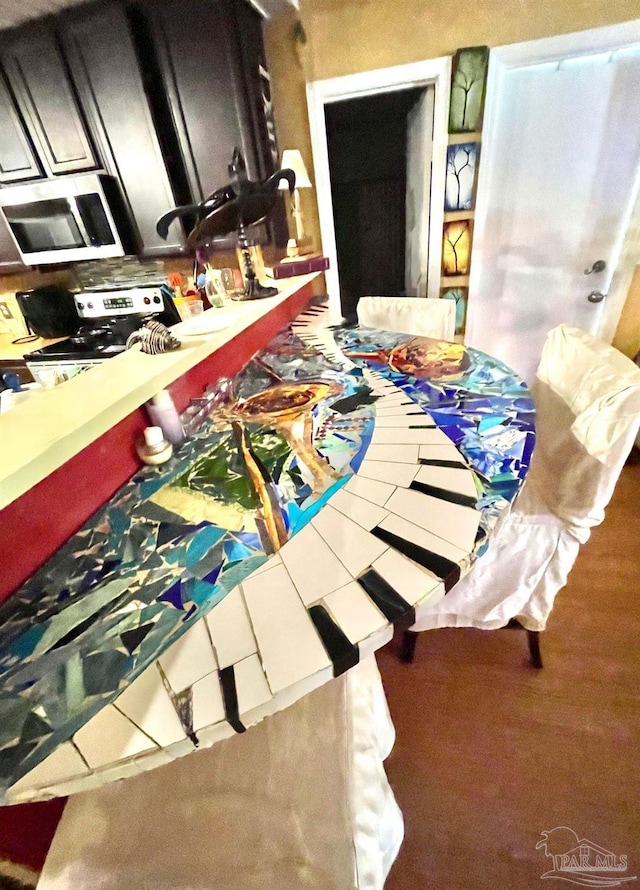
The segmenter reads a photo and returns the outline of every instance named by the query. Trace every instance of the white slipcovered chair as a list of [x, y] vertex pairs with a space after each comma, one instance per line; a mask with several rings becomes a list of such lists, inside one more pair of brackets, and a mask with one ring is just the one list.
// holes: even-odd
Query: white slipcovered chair
[[640, 424], [640, 369], [619, 351], [579, 329], [561, 325], [548, 333], [532, 391], [536, 406], [536, 446], [525, 482], [511, 509], [500, 518], [485, 553], [478, 558], [467, 575], [458, 582], [440, 602], [416, 615], [417, 621], [403, 639], [403, 660], [411, 661], [417, 636], [414, 632], [441, 627], [475, 627], [488, 630], [502, 628], [514, 619], [527, 630], [532, 664], [542, 668], [538, 634], [544, 629], [558, 591], [565, 585], [580, 548], [589, 539], [591, 528], [601, 523]]
[[364, 296], [359, 299], [356, 310], [359, 324], [366, 326], [389, 331], [452, 341], [455, 335], [455, 325], [456, 303], [452, 300], [433, 298], [411, 297]]
[[264, 890], [381, 890], [403, 839], [403, 820], [384, 773], [383, 762], [393, 746], [394, 733], [374, 656], [370, 656], [355, 667], [241, 734], [148, 772], [69, 798], [38, 884], [38, 890]]

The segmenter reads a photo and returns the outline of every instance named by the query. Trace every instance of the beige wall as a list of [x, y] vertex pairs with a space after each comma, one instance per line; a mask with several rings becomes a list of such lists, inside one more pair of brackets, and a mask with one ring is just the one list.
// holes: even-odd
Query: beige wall
[[635, 272], [612, 344], [632, 359], [640, 352], [640, 264], [635, 268]]
[[[496, 46], [597, 27], [640, 17], [639, 0], [460, 0], [456, 3], [446, 0], [301, 0], [301, 16], [291, 9], [266, 27], [267, 51], [272, 79], [277, 131], [281, 148], [299, 148], [311, 172], [312, 168], [311, 147], [306, 105], [305, 82], [448, 55], [463, 46], [482, 45]], [[315, 191], [305, 189], [302, 193], [305, 227], [319, 249], [320, 241]], [[295, 24], [300, 17], [307, 39], [304, 45], [296, 37]]]

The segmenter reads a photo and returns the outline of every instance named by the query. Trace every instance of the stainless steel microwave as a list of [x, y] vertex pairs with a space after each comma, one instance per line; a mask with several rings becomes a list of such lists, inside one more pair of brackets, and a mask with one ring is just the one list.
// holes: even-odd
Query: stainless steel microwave
[[131, 228], [118, 182], [113, 177], [99, 174], [84, 174], [45, 182], [0, 189], [0, 207], [24, 263], [28, 265], [61, 263], [121, 256], [134, 252], [131, 235]]

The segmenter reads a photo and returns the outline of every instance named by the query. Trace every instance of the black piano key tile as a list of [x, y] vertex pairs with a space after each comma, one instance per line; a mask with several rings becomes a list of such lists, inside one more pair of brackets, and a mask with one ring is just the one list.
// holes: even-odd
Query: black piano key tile
[[468, 495], [454, 492], [422, 482], [414, 480], [409, 487], [424, 494], [455, 504], [472, 508], [476, 508], [477, 499]]
[[370, 532], [375, 536], [415, 562], [427, 569], [443, 581], [445, 588], [445, 592], [456, 584], [460, 576], [460, 567], [449, 559], [383, 529], [376, 527]]
[[242, 733], [246, 731], [246, 728], [240, 719], [237, 690], [233, 665], [221, 669], [219, 673], [226, 718], [229, 723], [237, 733]]
[[407, 628], [415, 623], [415, 610], [387, 581], [371, 567], [357, 579], [359, 584], [389, 621], [401, 627]]
[[325, 608], [319, 604], [309, 608], [309, 614], [328, 654], [332, 662], [334, 677], [339, 676], [359, 663], [359, 651], [358, 646], [352, 643], [337, 624], [333, 620]]

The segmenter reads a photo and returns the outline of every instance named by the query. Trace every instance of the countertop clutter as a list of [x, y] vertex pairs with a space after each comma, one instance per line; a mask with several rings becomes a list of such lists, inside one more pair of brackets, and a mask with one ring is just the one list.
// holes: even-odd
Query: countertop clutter
[[[354, 667], [391, 638], [394, 622], [407, 626], [456, 582], [486, 543], [495, 521], [520, 488], [534, 446], [533, 404], [523, 382], [500, 362], [462, 346], [363, 328], [326, 328], [326, 310], [313, 304], [262, 348], [221, 392], [210, 419], [162, 467], [141, 469], [0, 608], [0, 671], [4, 680], [0, 709], [0, 780], [7, 803], [87, 790], [166, 763], [239, 733]], [[136, 403], [147, 391], [216, 346], [212, 340], [165, 356], [124, 355], [84, 375], [84, 380], [110, 374], [115, 394], [102, 399], [102, 413], [111, 414], [123, 396], [121, 375], [136, 369], [144, 379], [131, 397]], [[266, 300], [238, 307], [249, 316], [265, 310]], [[163, 368], [152, 376], [140, 369], [156, 359]]]
[[[210, 310], [192, 320], [174, 326], [172, 330], [182, 341], [181, 349], [154, 356], [143, 354], [137, 346], [44, 393], [38, 400], [18, 405], [0, 419], [0, 509], [13, 501], [164, 388], [293, 296], [319, 275], [315, 273], [288, 280], [277, 296], [265, 300], [233, 303], [221, 310]], [[221, 315], [226, 321], [220, 328]], [[194, 331], [193, 323], [200, 327]]]

